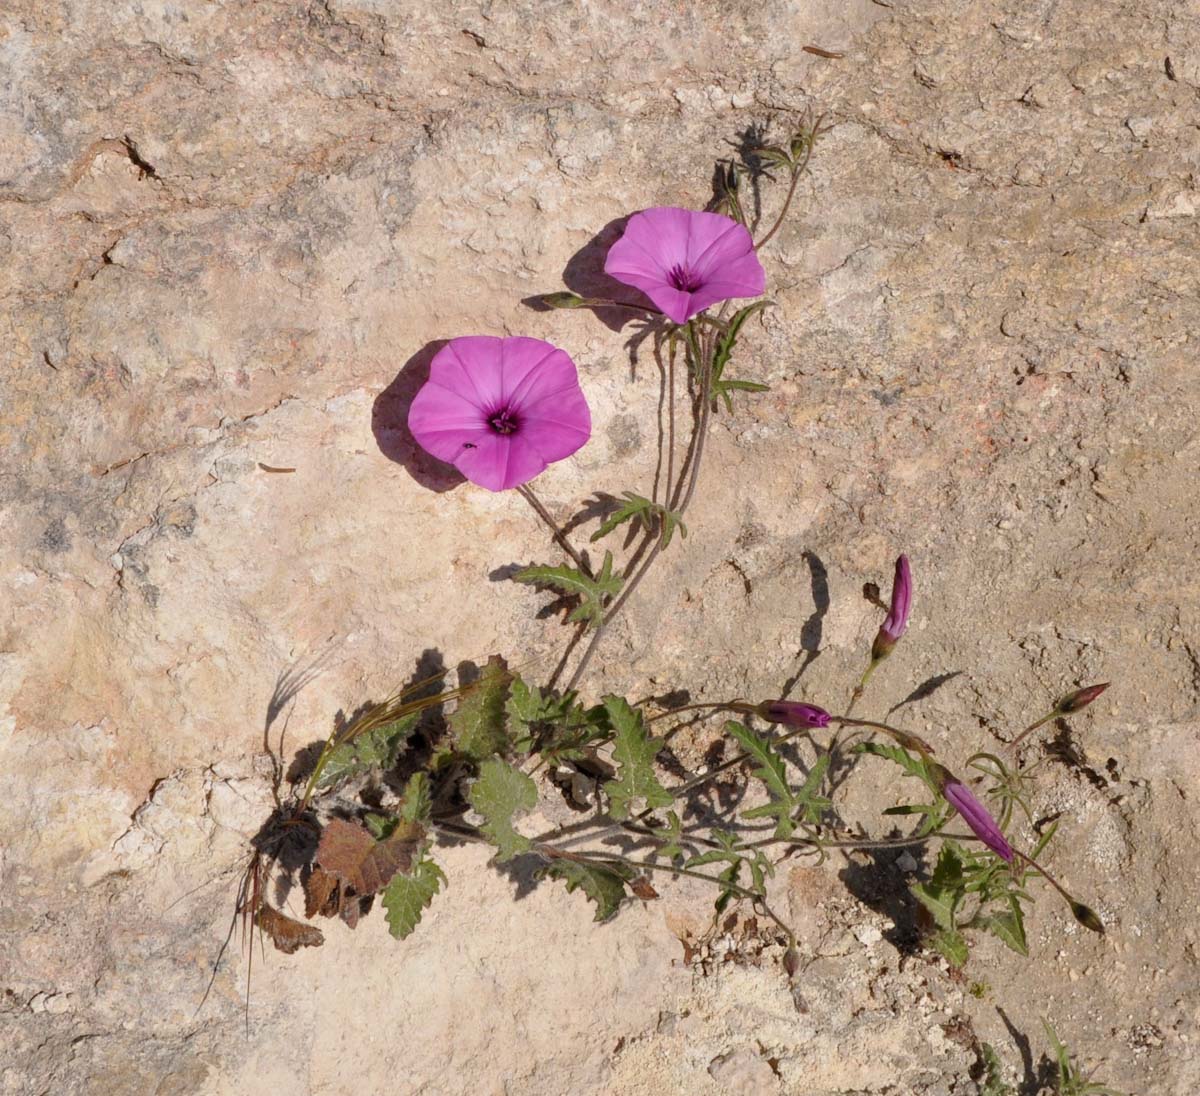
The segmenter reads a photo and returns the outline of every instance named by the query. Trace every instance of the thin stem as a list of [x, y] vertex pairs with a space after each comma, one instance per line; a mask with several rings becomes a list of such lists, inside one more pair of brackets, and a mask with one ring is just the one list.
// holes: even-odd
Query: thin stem
[[1016, 747], [1033, 731], [1037, 729], [1053, 719], [1060, 714], [1056, 708], [1055, 710], [1036, 721], [1019, 734], [1009, 745], [1009, 749], [1015, 751]]
[[517, 487], [517, 491], [525, 498], [550, 529], [555, 540], [574, 562], [579, 570], [588, 577], [592, 577], [592, 573], [586, 562], [570, 543], [553, 517], [541, 502], [528, 484], [523, 484]]
[[[685, 329], [693, 360], [701, 378], [699, 407], [696, 426], [693, 432], [693, 442], [668, 507], [682, 516], [686, 511], [696, 487], [708, 424], [709, 414], [710, 362], [700, 359], [700, 351], [693, 324], [689, 321]], [[662, 549], [662, 538], [658, 536], [644, 561], [608, 609], [593, 635], [566, 687], [570, 689], [575, 688], [589, 664], [600, 641], [608, 628], [637, 588]], [[687, 486], [680, 501], [680, 493], [686, 476]]]
[[793, 198], [799, 177], [805, 172], [812, 154], [813, 148], [821, 120], [819, 117], [806, 143], [805, 154], [801, 163], [793, 167], [791, 182], [781, 211], [776, 221], [768, 233], [754, 245], [756, 250], [761, 248], [774, 236], [781, 226], [786, 216]]

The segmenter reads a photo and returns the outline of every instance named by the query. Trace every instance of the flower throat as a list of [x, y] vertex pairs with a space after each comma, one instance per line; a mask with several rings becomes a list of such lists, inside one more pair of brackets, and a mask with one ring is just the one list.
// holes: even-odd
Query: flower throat
[[510, 435], [516, 432], [519, 426], [519, 420], [517, 416], [511, 409], [503, 408], [489, 417], [488, 422], [492, 430], [501, 435]]

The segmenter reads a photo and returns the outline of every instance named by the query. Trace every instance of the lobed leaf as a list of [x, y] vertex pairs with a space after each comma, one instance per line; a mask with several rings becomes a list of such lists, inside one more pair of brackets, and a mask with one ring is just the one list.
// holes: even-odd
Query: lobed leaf
[[600, 571], [594, 577], [590, 577], [578, 569], [565, 565], [554, 567], [542, 565], [526, 568], [513, 576], [515, 581], [532, 585], [547, 586], [567, 595], [579, 598], [579, 605], [569, 614], [569, 620], [583, 622], [596, 626], [602, 621], [605, 607], [605, 599], [615, 597], [621, 589], [622, 580], [620, 575], [614, 575], [612, 571], [613, 559], [611, 552], [606, 552]]
[[533, 780], [523, 772], [499, 758], [490, 758], [481, 763], [479, 777], [468, 791], [468, 800], [485, 820], [480, 828], [485, 837], [498, 847], [497, 860], [507, 861], [531, 848], [531, 841], [514, 829], [514, 815], [533, 808], [537, 801], [537, 789]]
[[396, 873], [408, 871], [425, 834], [424, 828], [416, 823], [397, 821], [383, 840], [377, 840], [363, 827], [335, 817], [324, 827], [314, 860], [323, 871], [359, 896], [369, 895], [381, 890]]
[[930, 938], [930, 945], [947, 959], [951, 966], [955, 968], [960, 968], [965, 965], [969, 957], [969, 948], [965, 937], [957, 931], [952, 929], [941, 929]]
[[403, 939], [412, 933], [446, 877], [441, 868], [431, 859], [424, 857], [415, 864], [410, 873], [401, 873], [394, 876], [383, 893], [382, 901], [391, 935], [397, 939]]
[[610, 815], [618, 821], [629, 816], [634, 800], [643, 799], [648, 809], [669, 806], [674, 800], [672, 795], [663, 788], [654, 771], [653, 762], [662, 744], [661, 740], [650, 738], [645, 729], [642, 714], [632, 708], [624, 698], [611, 695], [602, 698], [604, 708], [614, 732], [613, 758], [619, 766], [617, 779], [603, 784], [610, 801]]
[[538, 876], [563, 879], [569, 892], [579, 889], [597, 906], [595, 921], [599, 922], [607, 920], [616, 913], [625, 895], [625, 883], [632, 878], [634, 873], [623, 865], [586, 862], [562, 858], [553, 860]]
[[505, 709], [512, 677], [503, 658], [494, 654], [488, 660], [477, 683], [462, 696], [455, 710], [447, 719], [453, 749], [460, 755], [475, 762], [507, 751], [509, 744], [506, 724]]
[[373, 769], [387, 771], [395, 764], [401, 748], [415, 730], [420, 714], [415, 712], [356, 735], [350, 740], [334, 748], [327, 757], [316, 786], [326, 788], [345, 778], [362, 775]]
[[1023, 956], [1028, 956], [1028, 949], [1022, 917], [1019, 912], [1019, 906], [1014, 906], [1014, 911], [984, 916], [974, 920], [975, 926], [994, 935], [1015, 952]]

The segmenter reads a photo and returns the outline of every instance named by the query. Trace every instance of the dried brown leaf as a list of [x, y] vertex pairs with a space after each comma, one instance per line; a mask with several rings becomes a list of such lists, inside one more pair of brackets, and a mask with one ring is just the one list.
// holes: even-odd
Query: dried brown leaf
[[652, 900], [659, 897], [658, 893], [651, 884], [647, 876], [643, 875], [630, 881], [629, 884], [630, 889], [637, 898], [644, 900]]
[[308, 877], [304, 882], [305, 902], [305, 917], [311, 919], [318, 914], [327, 917], [335, 916], [339, 911], [341, 903], [338, 892], [338, 880], [319, 866], [314, 866]]
[[320, 929], [293, 919], [263, 903], [254, 919], [260, 929], [269, 935], [277, 949], [288, 954], [296, 952], [300, 947], [321, 946], [325, 940]]
[[342, 884], [343, 892], [348, 889], [360, 896], [370, 895], [382, 889], [396, 873], [409, 871], [425, 831], [418, 823], [400, 822], [390, 836], [378, 842], [365, 828], [343, 820], [335, 819], [326, 824], [314, 859], [322, 870]]

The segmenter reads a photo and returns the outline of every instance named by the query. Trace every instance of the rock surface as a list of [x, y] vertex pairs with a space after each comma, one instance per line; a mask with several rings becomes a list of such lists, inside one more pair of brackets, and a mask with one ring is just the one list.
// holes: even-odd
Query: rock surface
[[[1036, 1083], [1044, 1017], [1115, 1088], [1178, 1095], [1197, 1091], [1200, 680], [1198, 279], [1200, 16], [1167, 0], [867, 0], [421, 4], [406, 0], [10, 1], [0, 13], [0, 275], [4, 328], [0, 412], [0, 834], [0, 1093], [972, 1093], [973, 1038], [994, 1043], [1016, 1077]], [[564, 638], [555, 620], [530, 621], [544, 598], [499, 577], [549, 551], [534, 518], [515, 496], [489, 496], [416, 453], [400, 422], [436, 340], [473, 332], [533, 334], [571, 350], [598, 425], [591, 445], [541, 478], [539, 492], [563, 519], [593, 490], [645, 489], [655, 447], [654, 361], [592, 315], [530, 312], [521, 298], [586, 282], [612, 221], [649, 204], [705, 205], [714, 162], [760, 123], [780, 133], [806, 108], [830, 125], [788, 222], [764, 253], [774, 307], [747, 331], [742, 361], [771, 391], [716, 419], [688, 539], [647, 582], [588, 685], [647, 692], [687, 686], [696, 698], [767, 695], [805, 666], [797, 694], [836, 709], [860, 670], [878, 615], [859, 593], [906, 549], [919, 583], [913, 628], [871, 686], [876, 715], [937, 674], [957, 675], [896, 715], [955, 761], [994, 745], [1075, 683], [1116, 682], [1071, 728], [1075, 757], [1040, 767], [1035, 815], [1062, 814], [1052, 865], [1106, 917], [1108, 937], [1086, 937], [1047, 895], [1032, 918], [1029, 961], [984, 941], [967, 971], [978, 997], [924, 956], [896, 950], [892, 856], [836, 858], [781, 880], [802, 941], [803, 967], [791, 983], [768, 947], [749, 960], [738, 945], [685, 965], [681, 925], [706, 922], [712, 896], [663, 882], [663, 897], [598, 928], [580, 895], [512, 880], [472, 847], [442, 850], [450, 883], [415, 936], [397, 945], [374, 914], [353, 933], [332, 924], [324, 948], [255, 958], [247, 1035], [245, 959], [233, 945], [198, 1011], [228, 924], [249, 839], [271, 808], [270, 747], [287, 759], [359, 704], [424, 671], [491, 654], [548, 662]], [[845, 812], [875, 825], [889, 773], [850, 792]], [[275, 721], [265, 715], [282, 674], [304, 683]]]

